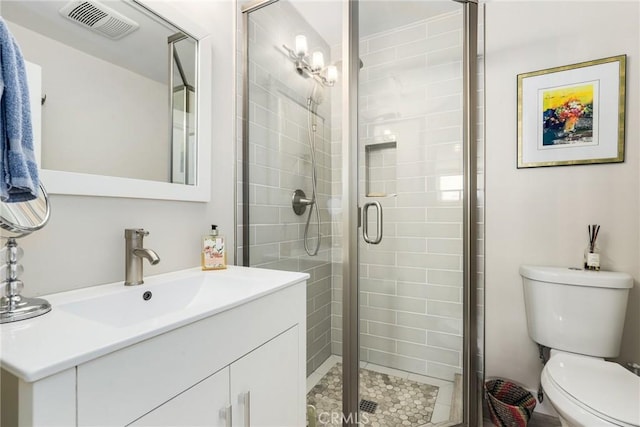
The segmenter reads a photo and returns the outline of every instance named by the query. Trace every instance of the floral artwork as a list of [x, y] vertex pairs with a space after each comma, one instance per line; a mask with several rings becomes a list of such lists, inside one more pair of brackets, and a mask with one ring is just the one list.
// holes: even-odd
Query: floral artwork
[[585, 84], [575, 85], [541, 90], [542, 116], [542, 147], [545, 148], [569, 144], [597, 144], [594, 131], [594, 104], [597, 94], [597, 81]]
[[624, 162], [625, 130], [626, 54], [517, 74], [517, 168], [526, 168], [614, 163]]

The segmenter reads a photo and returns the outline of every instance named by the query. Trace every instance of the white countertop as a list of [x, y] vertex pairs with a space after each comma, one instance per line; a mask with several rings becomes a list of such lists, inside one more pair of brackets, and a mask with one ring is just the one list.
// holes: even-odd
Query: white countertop
[[[0, 325], [0, 366], [25, 381], [32, 382], [152, 337], [243, 304], [305, 280], [309, 278], [309, 274], [231, 266], [226, 270], [202, 271], [198, 268], [146, 277], [144, 284], [136, 286], [124, 286], [122, 282], [90, 287], [77, 290], [44, 296], [52, 305], [52, 311], [36, 318]], [[150, 300], [144, 301], [142, 296], [147, 291], [154, 293]]]

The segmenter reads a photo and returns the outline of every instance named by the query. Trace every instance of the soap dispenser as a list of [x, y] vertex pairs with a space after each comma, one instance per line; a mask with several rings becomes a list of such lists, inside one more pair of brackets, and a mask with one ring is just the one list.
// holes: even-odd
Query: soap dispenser
[[224, 237], [219, 235], [217, 228], [217, 225], [212, 225], [209, 234], [205, 235], [202, 240], [202, 253], [201, 258], [202, 270], [218, 270], [227, 268], [225, 242]]

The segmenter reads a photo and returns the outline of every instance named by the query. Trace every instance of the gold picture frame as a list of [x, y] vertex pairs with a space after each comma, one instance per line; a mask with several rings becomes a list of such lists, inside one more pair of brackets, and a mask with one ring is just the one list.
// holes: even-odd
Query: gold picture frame
[[517, 168], [523, 168], [624, 162], [625, 126], [626, 54], [611, 57], [521, 74], [517, 76], [518, 103], [517, 108], [518, 115]]

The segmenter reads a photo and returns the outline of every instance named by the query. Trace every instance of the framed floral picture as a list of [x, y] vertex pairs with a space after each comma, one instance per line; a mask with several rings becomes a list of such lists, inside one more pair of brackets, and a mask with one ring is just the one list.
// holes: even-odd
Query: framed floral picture
[[518, 75], [518, 143], [517, 168], [624, 162], [625, 124], [625, 80], [626, 54], [602, 59], [537, 71]]

